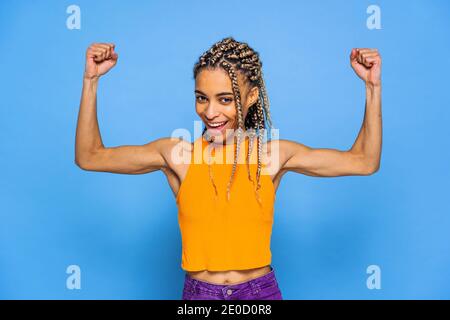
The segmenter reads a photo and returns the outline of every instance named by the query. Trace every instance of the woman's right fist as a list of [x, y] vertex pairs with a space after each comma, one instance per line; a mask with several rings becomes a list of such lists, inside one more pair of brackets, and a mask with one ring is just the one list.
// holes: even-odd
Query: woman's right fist
[[116, 65], [118, 58], [118, 54], [114, 52], [115, 45], [111, 43], [92, 43], [86, 52], [86, 62], [85, 69], [84, 78], [91, 79], [98, 78], [106, 73], [113, 67]]

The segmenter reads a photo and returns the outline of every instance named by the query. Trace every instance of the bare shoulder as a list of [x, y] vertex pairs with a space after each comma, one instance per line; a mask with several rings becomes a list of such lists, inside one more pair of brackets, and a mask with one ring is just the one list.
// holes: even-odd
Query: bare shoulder
[[311, 148], [301, 143], [295, 141], [284, 139], [274, 139], [267, 142], [267, 154], [270, 163], [272, 161], [274, 170], [278, 173], [282, 173], [287, 170], [286, 165], [294, 155], [300, 155], [305, 156]]
[[281, 155], [281, 150], [284, 146], [283, 140], [275, 139], [271, 139], [273, 140], [268, 140], [263, 142], [262, 147], [262, 161], [265, 166], [265, 172], [270, 175], [274, 179], [279, 175], [281, 167], [283, 157]]
[[284, 164], [286, 161], [287, 154], [286, 150], [290, 148], [290, 143], [288, 140], [278, 139], [271, 139], [263, 143], [263, 150], [262, 155], [265, 166], [264, 173], [270, 176], [274, 184], [275, 190], [277, 190], [283, 176], [287, 172], [283, 168]]
[[194, 145], [193, 143], [181, 138], [175, 138], [171, 137], [169, 138], [162, 138], [160, 142], [161, 143], [160, 147], [161, 153], [165, 160], [166, 166], [162, 171], [166, 176], [169, 184], [175, 196], [178, 192], [178, 189], [185, 177], [190, 164], [191, 157]]
[[187, 156], [189, 155], [193, 147], [193, 143], [181, 138], [168, 137], [164, 137], [157, 140], [159, 145], [158, 147], [167, 164], [171, 169], [175, 169], [179, 163], [180, 164], [186, 161]]
[[288, 160], [293, 154], [300, 152], [306, 152], [310, 150], [311, 150], [311, 148], [301, 143], [295, 141], [284, 139], [279, 139], [275, 140], [271, 140], [269, 145], [268, 150], [271, 150], [271, 152], [277, 152], [279, 155], [280, 161], [284, 162]]
[[294, 142], [289, 140], [281, 139], [273, 139], [271, 140], [266, 142], [265, 144], [267, 152], [267, 156], [270, 158], [275, 158], [279, 159], [280, 163], [284, 161], [288, 155], [290, 150], [294, 148], [293, 144]]

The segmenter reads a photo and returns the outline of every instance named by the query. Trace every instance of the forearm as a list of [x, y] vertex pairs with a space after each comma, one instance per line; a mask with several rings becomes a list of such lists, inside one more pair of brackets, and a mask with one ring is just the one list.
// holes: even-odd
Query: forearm
[[382, 136], [382, 122], [381, 99], [381, 84], [374, 85], [372, 84], [366, 84], [366, 103], [363, 123], [356, 140], [351, 149], [352, 152], [363, 156], [368, 165], [377, 169], [379, 166], [381, 154]]
[[76, 162], [79, 163], [86, 161], [90, 156], [103, 147], [103, 145], [98, 125], [96, 105], [97, 96], [98, 78], [92, 79], [83, 78], [83, 87], [76, 131], [75, 158]]

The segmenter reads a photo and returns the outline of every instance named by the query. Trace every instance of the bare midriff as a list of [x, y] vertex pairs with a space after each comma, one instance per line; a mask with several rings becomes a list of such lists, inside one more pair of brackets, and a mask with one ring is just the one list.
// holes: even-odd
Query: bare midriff
[[227, 284], [225, 285], [237, 284], [248, 281], [261, 276], [265, 275], [271, 271], [270, 265], [253, 269], [239, 270], [215, 271], [210, 271], [206, 270], [191, 272], [187, 271], [188, 275], [197, 280], [198, 280], [214, 284], [222, 285]]

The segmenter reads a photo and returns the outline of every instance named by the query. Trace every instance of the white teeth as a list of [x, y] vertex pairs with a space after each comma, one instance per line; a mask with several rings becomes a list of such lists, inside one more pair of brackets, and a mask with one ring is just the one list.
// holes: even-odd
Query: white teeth
[[208, 123], [208, 126], [212, 127], [216, 128], [214, 127], [219, 127], [226, 123], [228, 121], [223, 121], [225, 122], [215, 123]]

